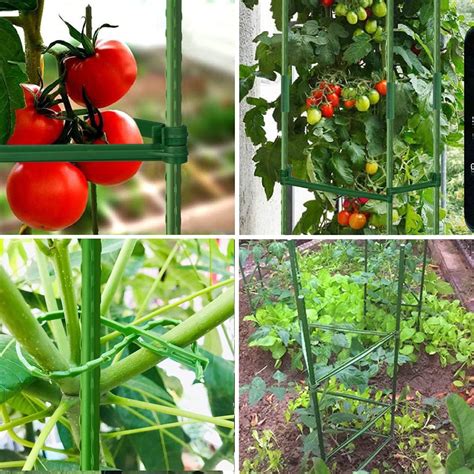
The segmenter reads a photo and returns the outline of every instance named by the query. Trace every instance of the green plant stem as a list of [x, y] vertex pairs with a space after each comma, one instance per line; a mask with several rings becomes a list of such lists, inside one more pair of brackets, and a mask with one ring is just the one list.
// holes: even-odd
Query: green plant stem
[[49, 435], [59, 420], [67, 411], [71, 406], [71, 402], [65, 398], [58, 406], [52, 415], [47, 422], [43, 427], [40, 434], [27, 458], [22, 470], [27, 471], [33, 470], [34, 467], [40, 452], [42, 450], [46, 440]]
[[112, 403], [119, 406], [125, 406], [138, 408], [172, 416], [187, 418], [193, 420], [204, 423], [209, 423], [226, 428], [234, 429], [234, 422], [218, 417], [211, 417], [198, 414], [177, 408], [154, 404], [148, 402], [120, 397], [116, 395], [110, 394], [107, 399]]
[[[50, 312], [58, 311], [58, 307], [54, 292], [52, 281], [48, 268], [48, 262], [46, 257], [42, 250], [38, 246], [38, 241], [35, 241], [35, 251], [38, 268], [46, 302], [47, 310]], [[65, 330], [61, 320], [56, 320], [48, 323], [54, 338], [61, 353], [68, 354], [70, 350]]]
[[115, 263], [111, 274], [103, 291], [101, 298], [101, 315], [104, 316], [107, 314], [114, 297], [125, 271], [128, 262], [134, 250], [137, 240], [130, 239], [125, 241], [123, 246]]
[[165, 261], [158, 274], [149, 291], [145, 297], [136, 315], [136, 319], [140, 318], [145, 310], [163, 277], [174, 257], [176, 253], [179, 248], [179, 243], [176, 243]]
[[13, 419], [8, 421], [4, 419], [5, 423], [0, 426], [0, 432], [7, 431], [18, 426], [26, 424], [30, 422], [39, 420], [43, 419], [47, 416], [50, 415], [53, 410], [51, 407], [46, 409], [28, 416]]
[[[146, 322], [168, 311], [173, 309], [198, 297], [208, 294], [217, 289], [233, 284], [236, 281], [232, 278], [218, 283], [214, 286], [205, 288], [188, 296], [182, 298], [172, 303], [162, 307], [132, 322], [131, 325], [138, 325]], [[101, 338], [101, 344], [106, 343], [120, 336], [122, 334], [117, 331], [115, 331]]]
[[64, 370], [68, 370], [69, 366], [67, 361], [32, 314], [28, 306], [19, 291], [10, 279], [3, 267], [0, 267], [0, 321], [4, 323], [12, 335], [46, 371]]
[[90, 201], [91, 211], [92, 233], [94, 235], [99, 235], [98, 215], [97, 192], [97, 185], [93, 183], [90, 183]]
[[81, 337], [81, 331], [75, 293], [75, 283], [73, 279], [68, 247], [70, 240], [54, 240], [51, 246], [52, 257], [57, 278], [58, 278], [61, 298], [65, 316], [67, 332], [70, 350], [70, 360], [75, 365], [80, 365], [81, 357], [80, 345]]
[[42, 71], [42, 53], [44, 48], [43, 39], [41, 33], [41, 25], [44, 8], [44, 0], [38, 0], [37, 9], [33, 11], [21, 11], [18, 20], [19, 26], [23, 27], [25, 39], [26, 72], [30, 83], [39, 84]]
[[198, 421], [182, 421], [178, 422], [170, 423], [159, 425], [149, 426], [140, 428], [118, 431], [113, 432], [105, 433], [100, 436], [103, 438], [115, 438], [125, 436], [150, 432], [179, 427], [190, 424], [194, 423], [198, 423]]
[[0, 470], [7, 470], [16, 468], [20, 467], [20, 468], [24, 466], [25, 461], [10, 461], [8, 462], [0, 462]]
[[[234, 291], [230, 290], [224, 292], [213, 301], [189, 318], [170, 330], [162, 336], [165, 340], [182, 347], [188, 346], [222, 323], [234, 314]], [[124, 383], [133, 377], [153, 367], [162, 360], [162, 357], [156, 355], [145, 349], [141, 349], [110, 367], [103, 370], [101, 378], [101, 392], [108, 391]]]

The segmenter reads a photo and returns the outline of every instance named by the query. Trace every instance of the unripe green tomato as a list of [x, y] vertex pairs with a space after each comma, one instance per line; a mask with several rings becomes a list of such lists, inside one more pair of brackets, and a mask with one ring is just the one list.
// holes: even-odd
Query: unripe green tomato
[[356, 92], [355, 88], [351, 87], [347, 87], [343, 89], [342, 96], [345, 99], [351, 99], [355, 98], [356, 94]]
[[375, 4], [372, 9], [373, 13], [376, 17], [382, 18], [386, 16], [387, 14], [387, 6], [385, 2], [383, 1], [382, 1]]
[[363, 29], [359, 28], [358, 28], [354, 31], [353, 36], [354, 37], [356, 37], [361, 35], [365, 33]]
[[335, 12], [336, 16], [346, 16], [348, 12], [348, 10], [345, 4], [340, 3], [336, 5]]
[[357, 24], [358, 20], [357, 12], [356, 14], [354, 11], [351, 11], [347, 13], [346, 18], [347, 22], [352, 25], [353, 25]]
[[378, 25], [376, 20], [368, 20], [365, 25], [365, 31], [369, 34], [374, 34], [377, 30]]
[[320, 110], [316, 108], [312, 108], [308, 110], [307, 115], [307, 121], [309, 125], [314, 125], [318, 124], [321, 121], [322, 115]]
[[368, 8], [370, 5], [369, 0], [361, 0], [360, 2], [360, 6], [363, 8]]
[[370, 106], [370, 101], [368, 97], [364, 95], [363, 95], [356, 100], [356, 107], [359, 112], [366, 112], [369, 110]]
[[371, 105], [375, 105], [379, 103], [380, 99], [380, 94], [374, 89], [373, 89], [368, 93], [368, 97]]
[[365, 8], [361, 7], [357, 10], [358, 19], [361, 21], [365, 21], [366, 20], [368, 16], [366, 11]]
[[379, 26], [378, 26], [376, 31], [373, 36], [374, 41], [378, 43], [382, 43], [384, 39], [384, 31], [383, 27]]

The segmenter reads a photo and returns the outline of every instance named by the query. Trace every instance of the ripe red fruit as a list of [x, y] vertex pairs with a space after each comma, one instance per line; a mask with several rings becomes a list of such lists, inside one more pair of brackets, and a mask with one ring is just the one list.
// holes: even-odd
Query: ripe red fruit
[[370, 18], [373, 14], [372, 10], [370, 7], [365, 9], [367, 14], [367, 17]]
[[315, 106], [318, 105], [318, 101], [315, 97], [311, 96], [313, 97], [308, 97], [306, 100], [306, 104], [307, 108], [310, 108]]
[[136, 80], [137, 74], [137, 67], [135, 59], [127, 45], [119, 41], [112, 40], [108, 41], [98, 40], [95, 47], [95, 54], [84, 59], [74, 56], [67, 57], [64, 62], [66, 73], [66, 82], [67, 92], [71, 99], [78, 104], [85, 105], [83, 97], [83, 89], [84, 87], [88, 97], [94, 106], [101, 108], [109, 106], [121, 99], [129, 90]]
[[71, 164], [58, 162], [60, 163], [17, 163], [12, 169], [8, 178], [6, 190], [8, 202], [14, 214], [24, 223], [33, 228], [51, 231], [60, 230], [70, 226], [80, 219], [86, 207], [88, 198], [88, 187], [86, 179], [80, 170]]
[[319, 105], [322, 101], [324, 96], [324, 92], [321, 90], [317, 90], [313, 91], [313, 96], [316, 100], [316, 105]]
[[342, 95], [342, 88], [340, 85], [336, 84], [333, 84], [329, 86], [330, 91], [340, 96]]
[[336, 108], [339, 107], [340, 101], [339, 97], [336, 93], [332, 93], [327, 96], [327, 100]]
[[[143, 144], [143, 140], [138, 127], [134, 120], [124, 112], [118, 111], [106, 111], [102, 113], [104, 137], [95, 141], [96, 144]], [[101, 185], [114, 185], [122, 183], [126, 181], [136, 174], [143, 162], [135, 161], [133, 162], [83, 162], [76, 164], [83, 172], [88, 181]]]
[[343, 204], [343, 208], [346, 209], [350, 209], [353, 203], [351, 199], [346, 199], [348, 198], [344, 199]]
[[368, 198], [364, 198], [362, 197], [358, 199], [361, 205], [362, 205], [366, 204], [369, 200]]
[[325, 7], [327, 8], [332, 6], [334, 4], [334, 0], [321, 0], [321, 4]]
[[360, 230], [364, 228], [366, 226], [367, 222], [367, 217], [362, 213], [358, 212], [354, 212], [350, 217], [349, 222], [350, 227], [355, 230]]
[[332, 104], [325, 104], [321, 106], [321, 112], [324, 118], [333, 118], [334, 114], [334, 108]]
[[386, 80], [382, 80], [375, 84], [375, 88], [380, 95], [385, 96], [387, 95], [387, 82]]
[[345, 227], [349, 225], [349, 221], [351, 216], [351, 213], [345, 210], [344, 211], [340, 211], [338, 214], [338, 224]]
[[21, 84], [23, 91], [25, 102], [25, 107], [15, 111], [15, 115], [16, 119], [14, 131], [7, 143], [10, 145], [45, 145], [52, 144], [60, 137], [64, 127], [64, 121], [54, 117], [61, 111], [59, 105], [55, 105], [48, 109], [38, 110], [35, 104], [35, 99], [40, 93], [40, 86], [29, 84]]
[[422, 51], [421, 47], [420, 47], [415, 43], [413, 43], [411, 47], [411, 51], [417, 56], [419, 56], [420, 55]]
[[355, 106], [356, 102], [356, 100], [354, 99], [352, 100], [348, 100], [344, 101], [344, 107], [347, 109], [351, 109]]

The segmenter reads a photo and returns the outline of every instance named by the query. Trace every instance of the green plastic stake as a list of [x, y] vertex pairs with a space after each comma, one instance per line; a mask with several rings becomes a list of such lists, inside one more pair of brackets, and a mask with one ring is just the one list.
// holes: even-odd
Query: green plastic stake
[[[182, 123], [181, 98], [181, 77], [182, 73], [181, 69], [182, 57], [182, 4], [181, 0], [167, 0], [166, 15], [166, 38], [167, 42], [166, 51], [166, 117], [167, 125], [171, 127], [179, 127]], [[176, 235], [181, 233], [181, 166], [177, 164], [166, 164], [165, 178], [166, 180], [166, 233]]]
[[[81, 364], [86, 364], [100, 356], [100, 286], [101, 264], [101, 241], [97, 239], [85, 239], [81, 241], [82, 253], [82, 339]], [[84, 371], [80, 377], [80, 394], [81, 424], [80, 428], [81, 436], [80, 464], [82, 471], [98, 470], [100, 462], [100, 445], [99, 441], [100, 425], [100, 366]]]
[[[441, 0], [434, 0], [434, 71], [433, 86], [434, 120], [434, 143], [433, 147], [434, 159], [434, 171], [436, 176], [440, 176], [441, 166], [441, 111], [442, 89], [441, 66]], [[434, 226], [433, 230], [434, 234], [439, 234], [440, 230], [440, 184], [434, 190]]]

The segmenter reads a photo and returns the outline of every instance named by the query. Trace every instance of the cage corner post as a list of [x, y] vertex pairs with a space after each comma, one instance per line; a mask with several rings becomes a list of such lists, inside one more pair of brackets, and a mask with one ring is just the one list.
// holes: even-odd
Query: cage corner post
[[[81, 338], [81, 361], [82, 367], [100, 356], [100, 291], [101, 269], [101, 239], [81, 239], [82, 255], [82, 300], [81, 327], [82, 331]], [[81, 435], [80, 456], [80, 466], [82, 471], [98, 471], [100, 464], [100, 367], [86, 369], [80, 375], [80, 431]]]
[[[167, 0], [166, 5], [166, 125], [169, 127], [178, 127], [182, 125], [182, 91], [181, 93], [182, 74], [182, 0]], [[177, 235], [181, 233], [181, 164], [170, 163], [166, 163], [165, 177], [166, 185], [166, 234]]]

